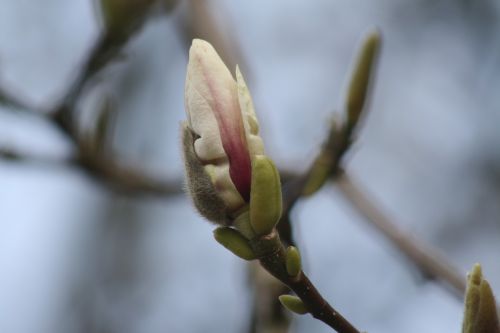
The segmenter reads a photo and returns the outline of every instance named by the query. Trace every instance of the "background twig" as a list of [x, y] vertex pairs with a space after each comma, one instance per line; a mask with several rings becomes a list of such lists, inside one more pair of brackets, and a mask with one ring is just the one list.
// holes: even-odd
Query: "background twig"
[[[9, 106], [45, 116], [50, 121], [74, 144], [75, 150], [74, 158], [70, 159], [70, 164], [79, 167], [92, 177], [98, 180], [112, 189], [132, 194], [170, 195], [182, 192], [180, 182], [170, 182], [148, 176], [140, 169], [120, 162], [115, 154], [109, 149], [104, 149], [105, 142], [96, 133], [92, 135], [82, 134], [75, 119], [76, 105], [84, 88], [96, 75], [119, 55], [122, 49], [147, 20], [151, 7], [158, 1], [154, 0], [150, 0], [140, 5], [141, 11], [134, 14], [130, 21], [124, 22], [119, 32], [113, 29], [104, 29], [95, 42], [74, 79], [58, 105], [51, 112], [43, 113], [28, 105], [20, 99], [4, 90], [0, 90], [0, 102]], [[5, 147], [0, 155], [0, 157], [21, 162], [32, 158]], [[37, 161], [42, 160], [37, 157]]]
[[365, 190], [347, 173], [342, 173], [337, 179], [335, 183], [339, 188], [348, 202], [365, 218], [364, 220], [379, 231], [386, 237], [428, 278], [444, 284], [458, 299], [462, 300], [465, 292], [466, 284], [465, 274], [449, 263], [441, 253], [410, 234], [402, 230], [379, 208], [379, 204], [367, 195]]

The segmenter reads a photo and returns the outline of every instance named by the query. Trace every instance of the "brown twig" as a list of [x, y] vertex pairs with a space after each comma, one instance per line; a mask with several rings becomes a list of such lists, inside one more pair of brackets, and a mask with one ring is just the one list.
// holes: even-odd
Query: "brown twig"
[[114, 190], [131, 195], [169, 196], [183, 193], [181, 180], [167, 181], [147, 176], [142, 171], [121, 165], [114, 160], [107, 160], [100, 157], [93, 157], [86, 160], [81, 160], [76, 165], [82, 167], [85, 171], [89, 172], [91, 177], [101, 182]]
[[289, 215], [296, 202], [305, 195], [309, 195], [320, 189], [327, 180], [336, 173], [340, 165], [342, 158], [352, 142], [349, 137], [349, 134], [340, 128], [337, 123], [333, 122], [327, 139], [324, 143], [320, 152], [311, 165], [304, 173], [293, 179], [285, 183], [283, 187], [283, 216], [282, 220], [289, 217]]
[[4, 87], [2, 86], [0, 89], [0, 103], [6, 106], [16, 108], [14, 109], [23, 110], [30, 110], [33, 108], [30, 106], [23, 100]]
[[317, 191], [333, 176], [339, 171], [339, 167], [345, 154], [349, 149], [354, 139], [359, 126], [360, 121], [367, 109], [366, 105], [370, 95], [372, 83], [381, 43], [381, 37], [378, 31], [374, 30], [365, 37], [358, 55], [351, 78], [349, 82], [349, 87], [345, 105], [345, 119], [332, 121], [328, 137], [323, 145], [321, 150], [309, 169], [304, 174], [288, 184], [284, 189], [284, 216], [288, 216], [295, 203], [300, 197], [311, 195]]
[[290, 276], [286, 267], [286, 252], [280, 240], [277, 232], [273, 231], [272, 233], [255, 239], [250, 240], [250, 244], [261, 264], [267, 271], [294, 291], [304, 304], [308, 312], [315, 318], [323, 322], [334, 329], [339, 333], [360, 333], [353, 325], [330, 305], [321, 295], [305, 274], [301, 270], [297, 276]]
[[437, 249], [433, 248], [400, 229], [379, 207], [380, 205], [367, 195], [364, 189], [362, 190], [359, 184], [347, 173], [342, 173], [337, 179], [336, 183], [348, 201], [353, 206], [365, 217], [365, 221], [374, 227], [390, 240], [408, 259], [417, 266], [426, 277], [438, 281], [444, 282], [446, 286], [450, 288], [457, 297], [462, 301], [465, 291], [466, 285], [465, 274], [449, 263], [442, 254]]
[[122, 165], [115, 160], [106, 159], [105, 155], [100, 155], [98, 158], [94, 157], [87, 159], [78, 157], [65, 159], [55, 158], [50, 158], [43, 156], [31, 156], [13, 149], [5, 148], [0, 147], [0, 159], [14, 163], [31, 163], [42, 166], [59, 167], [69, 167], [78, 168], [89, 174], [90, 178], [114, 191], [133, 196], [157, 196], [161, 197], [175, 195], [184, 193], [181, 179], [165, 180], [148, 176], [143, 172], [128, 166]]
[[[365, 221], [378, 230], [420, 270], [425, 277], [441, 283], [448, 290], [455, 295], [459, 301], [463, 301], [466, 290], [466, 275], [450, 263], [447, 259], [441, 252], [411, 235], [400, 228], [397, 225], [389, 216], [380, 209], [380, 205], [367, 195], [365, 190], [348, 174], [343, 172], [338, 178], [336, 183], [348, 201], [354, 207], [365, 217]], [[497, 313], [500, 318], [500, 306], [497, 302]]]

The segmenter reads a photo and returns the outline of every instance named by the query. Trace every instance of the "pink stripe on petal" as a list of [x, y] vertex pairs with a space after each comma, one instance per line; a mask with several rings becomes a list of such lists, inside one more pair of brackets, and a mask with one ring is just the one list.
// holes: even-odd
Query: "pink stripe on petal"
[[229, 164], [229, 174], [236, 188], [244, 200], [248, 202], [250, 198], [251, 176], [251, 161], [245, 135], [244, 125], [238, 100], [237, 87], [236, 83], [228, 71], [227, 79], [225, 80], [211, 72], [211, 68], [205, 64], [203, 58], [199, 57], [199, 61], [203, 64], [201, 67], [205, 83], [210, 92], [212, 104], [212, 109], [218, 125], [223, 148], [228, 158]]
[[[244, 199], [244, 200], [248, 202], [250, 198], [251, 176], [251, 163], [248, 149], [244, 140], [241, 136], [235, 133], [233, 134], [226, 133], [224, 129], [226, 124], [224, 120], [221, 121], [217, 120], [221, 131], [222, 145], [228, 157], [230, 167], [229, 168], [230, 176], [235, 186]], [[242, 125], [239, 129], [243, 129]]]
[[227, 156], [228, 156], [230, 177], [239, 193], [241, 194], [245, 201], [249, 201], [250, 197], [251, 175], [251, 162], [244, 132], [244, 128], [238, 102], [235, 98], [231, 98], [231, 105], [221, 105], [211, 85], [209, 85], [210, 89], [214, 95], [215, 104], [213, 110], [218, 124], [221, 137], [222, 145]]

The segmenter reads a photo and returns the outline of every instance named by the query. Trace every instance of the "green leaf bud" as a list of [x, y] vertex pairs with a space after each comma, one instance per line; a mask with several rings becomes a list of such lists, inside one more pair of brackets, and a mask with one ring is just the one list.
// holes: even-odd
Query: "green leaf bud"
[[305, 305], [301, 299], [295, 296], [289, 295], [281, 295], [280, 297], [279, 295], [279, 300], [284, 307], [288, 309], [288, 310], [297, 314], [301, 314], [302, 315], [308, 313], [308, 311]]
[[348, 126], [351, 130], [356, 125], [365, 106], [369, 90], [370, 83], [374, 67], [381, 42], [381, 37], [379, 31], [374, 31], [369, 34], [364, 41], [358, 56], [357, 62], [354, 68], [349, 86], [346, 105], [348, 120]]
[[286, 267], [287, 271], [290, 276], [295, 277], [301, 272], [301, 257], [299, 252], [297, 248], [293, 246], [289, 246], [287, 249], [286, 254]]
[[264, 235], [270, 233], [281, 217], [282, 209], [282, 201], [280, 177], [277, 169], [271, 159], [263, 155], [256, 155], [252, 161], [252, 177], [250, 199], [250, 220], [252, 227], [257, 235]]
[[247, 260], [251, 260], [255, 259], [255, 255], [249, 244], [247, 239], [240, 233], [236, 230], [228, 227], [218, 227], [214, 232], [214, 236], [217, 241], [227, 249], [237, 256], [243, 259]]
[[313, 165], [312, 165], [306, 185], [304, 187], [302, 194], [304, 196], [309, 196], [317, 192], [326, 182], [330, 176], [332, 172], [332, 160], [330, 152], [323, 152], [316, 158]]
[[496, 302], [489, 283], [483, 278], [480, 264], [475, 264], [472, 271], [468, 276], [467, 283], [467, 287], [465, 299], [465, 305], [464, 318], [462, 330], [463, 333], [500, 333], [499, 323], [497, 315]]

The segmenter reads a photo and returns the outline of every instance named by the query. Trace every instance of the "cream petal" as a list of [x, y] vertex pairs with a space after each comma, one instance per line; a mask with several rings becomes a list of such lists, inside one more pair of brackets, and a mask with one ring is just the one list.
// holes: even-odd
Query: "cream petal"
[[199, 136], [195, 141], [195, 151], [199, 159], [204, 162], [219, 159], [228, 159], [222, 145], [217, 121], [207, 101], [200, 95], [198, 91], [189, 88], [190, 82], [189, 80], [186, 85], [186, 108], [189, 126], [195, 134]]
[[212, 156], [214, 160], [221, 158], [221, 152], [219, 142], [215, 142], [215, 127], [213, 119], [217, 125], [221, 144], [229, 162], [229, 173], [232, 180], [239, 192], [245, 199], [249, 199], [251, 178], [251, 165], [249, 152], [246, 140], [245, 130], [239, 105], [237, 84], [213, 47], [207, 42], [195, 39], [190, 49], [186, 84], [185, 103], [191, 125], [195, 133], [199, 135], [202, 141], [195, 145], [196, 152], [200, 154], [200, 158], [208, 161]]
[[263, 142], [259, 134], [259, 123], [254, 108], [252, 99], [248, 88], [241, 72], [238, 66], [236, 66], [236, 78], [238, 90], [238, 100], [242, 114], [242, 118], [248, 147], [251, 156], [260, 155], [264, 155], [264, 147]]
[[240, 195], [232, 181], [229, 174], [229, 163], [224, 163], [216, 165], [211, 164], [205, 165], [205, 169], [212, 179], [212, 182], [218, 194], [224, 202], [230, 211], [235, 211], [241, 208], [245, 203], [244, 199]]

